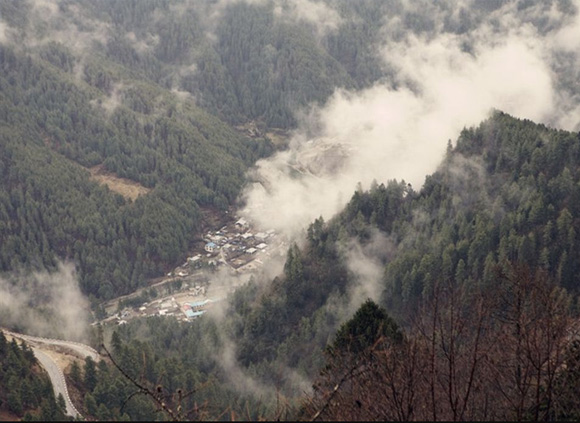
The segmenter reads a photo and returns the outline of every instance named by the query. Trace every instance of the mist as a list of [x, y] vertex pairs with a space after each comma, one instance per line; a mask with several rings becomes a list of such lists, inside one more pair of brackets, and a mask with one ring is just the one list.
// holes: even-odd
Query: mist
[[[406, 27], [400, 16], [385, 17], [382, 44], [375, 46], [390, 77], [362, 91], [338, 90], [323, 106], [297, 112], [299, 126], [292, 136], [288, 150], [258, 162], [250, 177], [257, 182], [248, 186], [242, 197], [246, 206], [242, 213], [260, 226], [273, 227], [289, 236], [299, 236], [314, 219], [322, 215], [327, 221], [346, 205], [359, 182], [367, 190], [372, 181], [404, 180], [416, 189], [420, 188], [426, 175], [432, 173], [442, 161], [448, 140], [455, 141], [463, 127], [475, 126], [487, 118], [493, 109], [499, 109], [520, 118], [525, 118], [570, 130], [579, 129], [579, 97], [573, 85], [565, 82], [578, 72], [580, 29], [577, 1], [571, 10], [560, 10], [555, 3], [549, 7], [538, 4], [523, 11], [518, 10], [518, 2], [510, 2], [485, 16], [480, 23], [462, 33], [445, 31], [441, 22], [459, 20], [455, 7], [434, 12], [426, 5], [423, 19], [432, 21], [433, 31], [413, 31]], [[421, 8], [413, 3], [403, 7], [418, 14]], [[461, 2], [462, 7], [473, 7], [473, 3]], [[533, 22], [543, 22], [542, 26], [535, 27]]]
[[46, 272], [18, 273], [5, 278], [0, 278], [0, 326], [9, 328], [30, 335], [34, 335], [58, 339], [84, 341], [88, 339], [88, 323], [90, 315], [90, 307], [89, 303], [80, 290], [74, 266], [70, 263], [60, 263], [56, 272], [50, 273]]
[[[417, 2], [393, 1], [393, 10], [384, 16], [380, 40], [373, 48], [382, 65], [383, 78], [361, 90], [338, 89], [324, 104], [295, 110], [298, 126], [292, 133], [288, 149], [258, 162], [248, 175], [250, 182], [240, 198], [244, 208], [239, 212], [261, 229], [274, 229], [291, 240], [304, 241], [305, 228], [321, 215], [327, 222], [346, 206], [358, 184], [367, 190], [373, 181], [404, 180], [417, 190], [442, 161], [448, 141], [455, 141], [463, 128], [480, 124], [495, 109], [563, 129], [580, 130], [580, 119], [580, 0], [568, 3], [507, 1], [485, 10], [484, 2], [468, 1]], [[31, 334], [57, 338], [81, 340], [86, 337], [89, 305], [80, 292], [73, 265], [65, 263], [54, 273], [41, 272], [0, 280], [0, 324]], [[25, 36], [0, 20], [0, 43], [18, 44], [26, 36], [23, 45], [30, 49], [52, 41], [61, 43], [75, 53], [75, 75], [81, 81], [85, 62], [96, 44], [107, 45], [113, 27], [86, 14], [75, 3], [32, 0], [29, 31]], [[395, 246], [385, 234], [373, 230], [370, 241], [363, 245], [351, 239], [343, 250], [352, 281], [344, 298], [329, 298], [326, 307], [343, 321], [349, 318], [366, 298], [380, 300], [384, 265]], [[327, 35], [338, 31], [345, 22], [334, 3], [309, 0], [277, 0], [273, 5], [274, 19], [309, 24], [321, 44]], [[236, 361], [236, 344], [221, 330], [223, 349], [215, 358], [234, 389], [261, 397], [272, 395], [276, 390], [255, 378]], [[485, 181], [481, 164], [456, 158], [450, 169], [452, 187], [458, 193], [453, 202], [460, 208], [487, 193], [470, 191], [463, 176], [470, 173]], [[215, 28], [226, 7], [243, 0], [220, 0], [206, 3], [191, 1], [169, 5], [169, 12], [178, 15], [192, 8], [199, 13], [210, 42]], [[192, 53], [170, 76], [173, 93], [178, 99], [196, 101], [195, 97], [180, 88], [180, 81], [199, 72]], [[124, 35], [137, 54], [150, 54], [160, 42], [160, 35], [128, 32]], [[110, 115], [122, 102], [126, 83], [116, 81], [110, 95], [92, 103]], [[215, 296], [248, 282], [220, 270], [211, 281], [211, 286], [219, 288]], [[283, 257], [267, 261], [258, 282], [269, 281], [282, 272]], [[284, 367], [283, 372], [303, 392], [311, 386], [296, 370]], [[213, 318], [219, 323], [225, 320], [227, 301], [218, 302], [204, 318]], [[417, 212], [413, 224], [418, 227], [431, 217]], [[245, 0], [252, 4], [268, 5], [265, 0]]]
[[379, 303], [384, 287], [382, 282], [384, 269], [383, 263], [390, 258], [396, 247], [394, 242], [386, 235], [377, 229], [372, 228], [369, 241], [362, 245], [357, 241], [352, 238], [343, 248], [343, 252], [346, 259], [347, 268], [351, 274], [351, 283], [347, 289], [347, 295], [345, 296], [348, 302], [345, 306], [336, 309], [340, 311], [339, 318], [343, 321], [349, 319], [358, 309], [363, 302], [369, 299]]

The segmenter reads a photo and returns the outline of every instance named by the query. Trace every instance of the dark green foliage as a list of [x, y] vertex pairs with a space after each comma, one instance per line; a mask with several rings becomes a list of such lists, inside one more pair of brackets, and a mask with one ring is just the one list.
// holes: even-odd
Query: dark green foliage
[[[175, 86], [192, 93], [206, 109], [235, 124], [255, 120], [270, 127], [290, 128], [295, 125], [295, 109], [314, 103], [324, 102], [337, 87], [358, 88], [369, 86], [384, 75], [378, 56], [373, 52], [373, 46], [379, 39], [383, 19], [390, 9], [382, 2], [369, 2], [353, 7], [348, 1], [336, 5], [337, 12], [348, 24], [326, 34], [320, 34], [317, 25], [303, 20], [288, 20], [279, 18], [291, 13], [292, 5], [282, 4], [282, 10], [276, 10], [273, 4], [250, 4], [243, 2], [228, 4], [217, 12], [212, 9], [213, 4], [177, 4], [172, 7], [165, 2], [150, 1], [130, 2], [105, 1], [96, 3], [86, 2], [83, 6], [87, 14], [113, 23], [113, 33], [102, 52], [110, 60], [123, 65], [133, 73], [168, 87]], [[102, 89], [111, 89], [111, 76], [96, 70], [86, 77], [89, 83]], [[148, 49], [139, 49], [129, 41], [131, 37], [150, 41], [154, 33], [159, 39]]]
[[477, 128], [465, 129], [437, 172], [427, 177], [422, 190], [416, 193], [403, 183], [392, 182], [374, 187], [368, 192], [356, 192], [338, 221], [349, 233], [364, 241], [368, 236], [370, 227], [375, 226], [389, 234], [399, 246], [385, 267], [385, 295], [383, 300], [389, 311], [400, 317], [424, 298], [430, 298], [433, 280], [455, 279], [456, 283], [471, 285], [490, 283], [491, 269], [497, 264], [507, 260], [524, 262], [531, 266], [541, 266], [564, 287], [574, 292], [579, 288], [574, 277], [580, 265], [571, 249], [578, 243], [578, 223], [574, 217], [577, 213], [579, 144], [579, 135], [551, 129], [497, 112]]
[[[235, 124], [254, 120], [262, 133], [273, 127], [292, 128], [295, 109], [324, 101], [339, 87], [364, 87], [383, 76], [371, 51], [384, 15], [395, 10], [373, 1], [352, 5], [349, 1], [330, 4], [347, 24], [322, 35], [314, 25], [303, 20], [285, 20], [273, 6], [241, 2], [225, 5], [216, 21], [205, 18], [215, 12], [210, 4], [169, 3], [161, 1], [108, 1], [59, 4], [59, 15], [90, 40], [93, 23], [104, 23], [110, 32], [105, 43], [96, 39], [87, 43], [82, 54], [64, 42], [36, 43], [26, 51], [5, 43], [0, 46], [0, 235], [4, 241], [0, 249], [0, 272], [21, 269], [55, 269], [57, 259], [75, 261], [84, 292], [102, 300], [130, 292], [178, 263], [199, 234], [201, 207], [225, 209], [235, 203], [243, 183], [245, 170], [259, 158], [272, 153], [272, 144], [265, 138], [246, 139], [214, 115]], [[62, 30], [55, 22], [38, 26], [29, 2], [0, 2], [2, 17], [16, 38], [48, 36], [52, 30]], [[99, 168], [152, 189], [151, 193], [131, 202], [94, 183], [79, 165]], [[197, 103], [213, 114], [208, 114], [188, 99], [183, 100], [168, 91], [176, 88], [193, 93]], [[282, 5], [282, 16], [289, 11]]]
[[75, 360], [74, 360], [71, 365], [70, 374], [70, 378], [73, 384], [77, 386], [81, 384], [82, 382], [81, 370], [79, 365], [77, 361]]
[[95, 389], [97, 382], [96, 370], [96, 366], [94, 360], [90, 357], [85, 358], [84, 373], [84, 384], [91, 392]]
[[[578, 263], [570, 248], [577, 243], [578, 223], [570, 209], [578, 181], [577, 149], [580, 141], [577, 135], [553, 130], [497, 112], [477, 128], [465, 130], [439, 170], [427, 178], [424, 187], [418, 192], [403, 182], [391, 181], [386, 184], [374, 184], [369, 192], [356, 191], [343, 213], [328, 223], [318, 218], [307, 231], [309, 245], [302, 251], [294, 245], [289, 249], [283, 277], [275, 279], [236, 326], [243, 335], [238, 357], [245, 366], [258, 366], [261, 360], [286, 360], [299, 368], [321, 362], [296, 358], [305, 344], [313, 352], [328, 344], [330, 333], [337, 328], [337, 316], [329, 311], [336, 307], [336, 297], [348, 291], [349, 274], [344, 268], [344, 257], [339, 251], [354, 236], [364, 245], [376, 229], [386, 233], [394, 244], [384, 263], [384, 292], [380, 302], [399, 323], [413, 321], [420, 306], [432, 299], [441, 282], [465, 291], [468, 298], [497, 284], [498, 269], [507, 270], [508, 260], [522, 263], [533, 269], [541, 267], [549, 271], [547, 276], [575, 294], [579, 288], [573, 275]], [[372, 344], [376, 326], [350, 323], [343, 326], [338, 335], [341, 345], [348, 345], [348, 332], [361, 333], [371, 329], [369, 336], [364, 336], [361, 348]], [[551, 152], [560, 149], [563, 140], [570, 155], [560, 154], [561, 163], [548, 165]], [[388, 317], [385, 326], [398, 340], [402, 336], [393, 320]], [[530, 171], [530, 162], [545, 158], [546, 171]], [[515, 151], [517, 155], [510, 155], [511, 165], [494, 166], [499, 157]], [[321, 269], [333, 269], [339, 273], [319, 273]]]
[[[127, 0], [59, 2], [60, 13], [80, 28], [88, 21], [107, 25], [107, 40], [90, 42], [81, 54], [59, 42], [23, 43], [27, 48], [0, 46], [0, 272], [22, 269], [55, 269], [60, 258], [75, 261], [83, 290], [95, 303], [133, 290], [182, 261], [188, 248], [197, 240], [202, 225], [200, 208], [225, 210], [236, 203], [248, 166], [273, 152], [272, 144], [260, 134], [251, 140], [227, 125], [254, 122], [262, 134], [275, 127], [293, 128], [296, 110], [326, 101], [337, 88], [364, 88], [388, 76], [376, 48], [385, 22], [396, 16], [402, 27], [427, 35], [434, 31], [433, 21], [397, 2], [328, 0], [344, 22], [326, 34], [305, 20], [286, 19], [287, 2], [277, 11], [273, 4], [249, 2], [220, 3], [219, 17], [206, 20], [212, 3]], [[249, 404], [254, 418], [262, 417], [257, 401], [231, 388], [230, 369], [222, 367], [224, 356], [239, 365], [244, 376], [298, 395], [286, 369], [296, 369], [299, 376], [310, 377], [322, 366], [322, 352], [336, 337], [336, 348], [358, 351], [372, 344], [380, 332], [397, 343], [402, 336], [393, 320], [376, 303], [366, 302], [354, 317], [349, 316], [351, 278], [343, 250], [353, 238], [364, 246], [376, 230], [386, 233], [394, 247], [384, 255], [383, 297], [376, 301], [401, 323], [433, 295], [440, 281], [468, 290], [493, 285], [498, 267], [510, 260], [541, 268], [571, 292], [578, 291], [580, 215], [579, 134], [557, 131], [497, 112], [478, 127], [465, 129], [437, 172], [427, 177], [420, 192], [400, 180], [373, 184], [368, 193], [357, 189], [343, 213], [330, 221], [318, 219], [309, 227], [306, 247], [290, 246], [283, 274], [266, 286], [252, 282], [232, 295], [226, 316], [218, 327], [214, 321], [201, 318], [192, 325], [180, 325], [170, 319], [141, 320], [119, 328], [112, 338], [112, 353], [128, 374], [172, 393], [207, 386], [183, 404], [188, 409], [209, 399], [217, 416], [229, 407], [240, 415]], [[135, 388], [108, 364], [86, 362], [82, 373], [74, 366], [70, 377], [84, 395], [84, 405], [89, 417], [103, 419], [158, 419], [153, 403], [140, 394], [127, 401]], [[0, 353], [11, 355], [0, 381], [3, 402], [21, 415], [34, 406], [47, 419], [56, 417], [59, 402], [37, 392], [48, 393], [50, 386], [29, 382], [16, 347], [0, 340]], [[18, 41], [27, 31], [49, 36], [50, 27], [36, 27], [30, 2], [0, 1], [0, 15]], [[92, 181], [86, 168], [98, 165], [104, 171], [133, 181], [152, 191], [133, 202]], [[562, 391], [573, 391], [576, 364], [571, 357], [560, 382]], [[459, 10], [457, 18], [444, 23], [446, 31], [461, 33], [470, 25]], [[171, 88], [192, 93], [196, 101], [170, 93]], [[560, 413], [565, 419], [577, 417], [569, 407]]]
[[[213, 46], [201, 47], [199, 74], [184, 78], [182, 83], [185, 89], [194, 92], [200, 91], [205, 105], [227, 120], [237, 123], [249, 120], [257, 120], [269, 126], [286, 128], [294, 126], [294, 110], [311, 102], [321, 102], [327, 99], [337, 86], [353, 86], [352, 81], [342, 64], [330, 55], [313, 36], [311, 28], [301, 24], [288, 25], [275, 18], [273, 5], [256, 5], [240, 2], [226, 6], [216, 30], [217, 43]], [[180, 26], [179, 21], [174, 26]]]
[[49, 377], [39, 365], [31, 349], [24, 343], [19, 345], [14, 338], [9, 344], [5, 338], [4, 333], [0, 331], [0, 410], [7, 411], [17, 416], [33, 420], [56, 421], [65, 419], [65, 409], [55, 397]]
[[403, 340], [403, 335], [395, 321], [389, 317], [385, 309], [379, 306], [369, 298], [357, 311], [353, 317], [341, 326], [337, 333], [331, 349], [334, 353], [349, 353], [358, 354], [373, 346], [378, 339], [388, 340], [393, 343], [399, 343]]
[[[191, 325], [181, 325], [170, 319], [155, 318], [132, 322], [117, 329], [112, 338], [112, 350], [117, 361], [130, 376], [163, 386], [168, 396], [177, 390], [205, 386], [194, 397], [200, 403], [207, 400], [221, 410], [231, 407], [239, 412], [247, 401], [255, 408], [256, 403], [231, 387], [230, 373], [222, 369], [225, 350], [229, 361], [233, 357], [225, 345], [236, 345], [233, 359], [241, 374], [266, 385], [280, 387], [288, 396], [299, 395], [285, 369], [295, 369], [298, 375], [311, 376], [324, 366], [323, 350], [330, 345], [333, 352], [357, 353], [373, 345], [381, 335], [392, 344], [403, 345], [403, 334], [398, 325], [413, 319], [418, 306], [432, 299], [435, 294], [445, 297], [441, 287], [462, 291], [466, 301], [479, 292], [504, 292], [498, 286], [508, 288], [498, 277], [498, 270], [506, 269], [507, 260], [518, 260], [532, 269], [544, 267], [551, 278], [562, 284], [574, 260], [571, 248], [576, 243], [577, 223], [566, 198], [546, 199], [549, 193], [541, 188], [555, 185], [554, 178], [567, 177], [566, 172], [556, 172], [543, 182], [540, 174], [532, 181], [529, 174], [520, 175], [514, 182], [509, 168], [481, 173], [496, 150], [467, 153], [478, 148], [480, 133], [500, 126], [510, 135], [504, 147], [513, 150], [539, 130], [549, 142], [535, 148], [555, 149], [562, 134], [497, 113], [475, 130], [466, 130], [439, 170], [428, 178], [419, 192], [402, 182], [391, 181], [386, 184], [374, 184], [369, 192], [357, 191], [343, 213], [328, 222], [318, 218], [307, 230], [308, 244], [301, 248], [294, 244], [289, 248], [283, 274], [265, 286], [250, 282], [231, 295], [225, 317], [218, 326], [214, 320], [201, 318]], [[355, 237], [363, 246], [377, 229], [390, 235], [395, 246], [384, 262], [384, 297], [378, 302], [366, 301], [353, 316], [346, 316], [351, 276], [346, 268], [343, 248]], [[110, 368], [99, 365], [96, 384], [92, 393], [95, 416], [109, 411], [115, 419], [126, 413], [132, 418], [149, 416], [155, 410], [146, 397], [135, 396], [121, 409], [123, 400], [131, 394], [130, 385]], [[576, 386], [571, 382], [574, 365], [570, 358], [570, 377], [563, 374], [558, 386], [564, 392], [569, 392]], [[571, 406], [562, 403], [562, 416], [568, 415]], [[567, 166], [571, 175], [577, 170], [570, 162]], [[456, 313], [466, 306], [457, 304]], [[496, 137], [500, 137], [504, 130], [497, 130]], [[521, 160], [523, 168], [527, 159], [524, 155]], [[496, 142], [485, 138], [492, 146]]]
[[[176, 110], [167, 94], [152, 85], [143, 84], [138, 90], [127, 90], [125, 99], [128, 106], [121, 105], [109, 118], [100, 111], [93, 101], [101, 95], [46, 66], [45, 62], [24, 55], [6, 46], [0, 46], [1, 68], [0, 85], [6, 88], [0, 97], [0, 174], [0, 235], [4, 241], [0, 250], [0, 272], [22, 268], [54, 269], [57, 258], [74, 260], [78, 267], [83, 291], [101, 298], [107, 298], [131, 291], [177, 262], [196, 238], [200, 223], [200, 206], [225, 209], [237, 198], [247, 166], [271, 150], [267, 141], [243, 138], [222, 122], [187, 103]], [[131, 202], [90, 180], [88, 172], [76, 164], [87, 166], [101, 165], [105, 170], [140, 183], [154, 191]], [[147, 116], [154, 107], [174, 109], [170, 116]], [[107, 91], [108, 83], [91, 81], [100, 90]], [[95, 61], [85, 67], [85, 72], [104, 63]], [[146, 103], [160, 95], [162, 104]]]
[[[244, 329], [238, 356], [243, 364], [257, 363], [263, 360], [273, 360], [280, 351], [285, 355], [292, 355], [291, 360], [297, 362], [299, 354], [288, 350], [302, 343], [305, 349], [312, 348], [320, 352], [326, 345], [326, 338], [335, 327], [335, 317], [327, 316], [323, 310], [320, 315], [315, 314], [325, 303], [331, 293], [344, 293], [347, 281], [347, 272], [343, 263], [338, 262], [338, 255], [332, 245], [319, 251], [310, 246], [304, 253], [294, 244], [289, 248], [283, 278], [275, 278], [271, 285], [262, 291], [256, 300], [247, 299], [252, 306], [246, 306], [249, 311], [240, 316], [243, 320]], [[319, 225], [320, 237], [324, 238], [328, 237], [325, 227]], [[297, 336], [303, 337], [298, 343]]]

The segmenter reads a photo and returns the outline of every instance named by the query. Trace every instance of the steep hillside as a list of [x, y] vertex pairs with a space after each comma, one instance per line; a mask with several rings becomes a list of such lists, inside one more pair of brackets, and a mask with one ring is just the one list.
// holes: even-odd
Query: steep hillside
[[268, 337], [263, 337], [264, 330], [256, 331], [256, 339], [247, 331], [241, 341], [251, 349], [245, 357], [252, 361], [269, 350], [260, 344], [264, 339], [280, 341], [305, 319], [325, 304], [334, 306], [333, 293], [342, 293], [345, 309], [349, 304], [349, 295], [372, 295], [404, 324], [421, 301], [432, 297], [435, 281], [452, 280], [461, 285], [484, 286], [493, 279], [495, 266], [506, 261], [525, 263], [531, 267], [545, 269], [558, 284], [575, 295], [580, 288], [576, 275], [578, 262], [572, 246], [579, 242], [578, 199], [580, 185], [578, 159], [580, 140], [578, 134], [547, 128], [529, 121], [516, 119], [501, 112], [496, 112], [478, 127], [464, 130], [453, 148], [450, 144], [447, 156], [437, 172], [428, 176], [422, 189], [417, 192], [403, 181], [376, 184], [368, 191], [357, 191], [343, 212], [329, 223], [319, 219], [308, 230], [308, 245], [301, 251], [297, 246], [290, 249], [283, 277], [273, 283], [248, 318], [253, 329], [260, 320], [273, 330]]
[[[198, 397], [227, 408], [227, 401], [239, 413], [244, 408], [230, 388], [251, 386], [256, 395], [276, 401], [265, 393], [274, 385], [285, 397], [290, 415], [297, 411], [307, 383], [325, 367], [318, 397], [303, 410], [307, 419], [318, 411], [351, 362], [322, 354], [333, 342], [336, 332], [371, 295], [389, 316], [387, 320], [394, 334], [400, 330], [413, 348], [424, 348], [423, 339], [414, 337], [432, 311], [433, 298], [439, 298], [442, 311], [455, 304], [464, 325], [463, 351], [472, 352], [479, 298], [488, 301], [504, 298], [508, 303], [487, 304], [491, 324], [505, 335], [513, 329], [495, 321], [513, 301], [513, 283], [531, 284], [522, 293], [543, 319], [553, 318], [558, 358], [574, 361], [574, 352], [569, 350], [569, 323], [576, 312], [578, 285], [573, 272], [577, 264], [570, 246], [578, 242], [578, 220], [572, 217], [578, 191], [578, 134], [553, 129], [497, 112], [476, 128], [465, 129], [436, 173], [427, 177], [425, 186], [418, 192], [402, 181], [374, 185], [369, 192], [357, 191], [344, 212], [328, 223], [319, 218], [309, 229], [307, 246], [289, 248], [284, 274], [265, 285], [251, 282], [230, 296], [226, 313], [202, 320], [189, 328], [168, 320], [135, 321], [117, 330], [122, 346], [118, 354], [127, 360], [145, 338], [150, 346], [147, 357], [169, 353], [174, 361], [171, 372], [177, 379], [190, 362], [201, 372], [196, 377], [202, 387], [204, 381], [213, 380], [220, 388], [211, 393], [202, 389]], [[356, 414], [356, 409], [335, 409], [325, 416], [333, 419], [347, 411], [360, 418], [395, 418], [390, 414]], [[349, 351], [350, 329], [368, 325], [353, 323], [343, 327], [340, 344]], [[374, 334], [366, 334], [360, 356], [350, 357], [358, 363], [366, 358], [364, 346], [373, 346]], [[544, 309], [553, 303], [535, 302], [544, 295], [555, 297], [554, 312]], [[567, 404], [558, 418], [569, 417], [575, 406]], [[568, 401], [571, 385], [560, 391], [561, 401]], [[516, 418], [505, 409], [491, 418]], [[262, 410], [266, 416], [278, 415], [274, 405]], [[505, 338], [506, 355], [515, 341]], [[500, 339], [490, 328], [487, 340]], [[449, 303], [449, 292], [456, 292], [455, 303]], [[407, 358], [412, 350], [396, 352]], [[534, 323], [530, 321], [528, 328], [542, 329]], [[350, 400], [348, 388], [340, 393]], [[168, 372], [164, 377], [178, 385]], [[407, 340], [400, 348], [411, 348]], [[470, 416], [482, 418], [477, 410]], [[414, 414], [415, 418], [428, 418], [422, 414]], [[542, 172], [533, 167], [542, 164]], [[140, 341], [133, 339], [138, 332]]]
[[65, 420], [65, 410], [64, 399], [61, 398], [57, 401], [49, 378], [45, 371], [41, 368], [31, 349], [24, 344], [19, 345], [14, 338], [10, 343], [1, 331], [0, 332], [0, 393], [0, 412], [1, 420], [15, 420], [23, 418], [27, 420], [36, 419], [43, 421], [60, 421]]
[[[130, 320], [91, 328], [84, 337], [111, 357], [65, 369], [75, 404], [86, 417], [100, 420], [209, 419], [547, 420], [579, 418], [577, 329], [580, 261], [580, 134], [551, 127], [579, 130], [580, 6], [577, 0], [530, 1], [278, 0], [57, 0], [0, 0], [0, 320], [24, 327], [79, 339], [88, 325], [88, 302], [101, 315], [103, 301], [133, 292], [182, 263], [188, 251], [201, 242], [201, 229], [235, 210], [257, 226], [271, 224], [288, 256], [276, 277], [265, 259], [276, 251], [273, 242], [255, 255], [264, 269], [225, 298], [216, 299], [204, 315], [184, 324], [171, 314], [146, 318], [133, 312]], [[9, 417], [61, 418], [58, 401], [52, 401], [29, 350], [1, 340], [0, 411]], [[140, 305], [159, 291], [148, 289], [111, 307]], [[216, 277], [226, 292], [231, 274], [215, 272]]]
[[[0, 2], [1, 29], [0, 46], [0, 149], [0, 218], [0, 272], [28, 269], [55, 269], [56, 261], [71, 260], [77, 265], [83, 292], [101, 300], [129, 292], [178, 263], [197, 236], [201, 222], [200, 207], [226, 209], [234, 204], [243, 185], [245, 170], [259, 158], [272, 154], [273, 146], [265, 134], [277, 128], [293, 128], [297, 109], [324, 101], [339, 87], [363, 87], [383, 76], [368, 43], [378, 35], [381, 14], [387, 10], [371, 2], [362, 8], [341, 4], [326, 27], [319, 27], [292, 5], [279, 6], [234, 2], [223, 7], [208, 3], [106, 0], [101, 2]], [[351, 40], [346, 44], [334, 30], [344, 19], [354, 22], [345, 30]], [[230, 124], [256, 128], [249, 139]], [[321, 4], [320, 11], [332, 11]]]
[[[158, 275], [182, 256], [196, 237], [200, 222], [199, 206], [225, 208], [235, 200], [242, 184], [244, 171], [259, 156], [269, 151], [268, 141], [243, 138], [226, 125], [187, 102], [180, 102], [168, 92], [152, 84], [144, 84], [137, 93], [149, 89], [150, 112], [137, 112], [122, 104], [108, 116], [97, 103], [104, 94], [43, 60], [8, 47], [0, 46], [2, 97], [2, 141], [1, 230], [4, 241], [0, 250], [0, 262], [2, 271], [17, 270], [21, 267], [53, 268], [56, 260], [74, 260], [78, 267], [83, 291], [101, 298], [107, 298], [127, 292], [144, 283], [145, 278]], [[90, 178], [89, 167], [97, 165], [118, 177], [127, 179], [151, 191], [133, 201], [127, 200]]]

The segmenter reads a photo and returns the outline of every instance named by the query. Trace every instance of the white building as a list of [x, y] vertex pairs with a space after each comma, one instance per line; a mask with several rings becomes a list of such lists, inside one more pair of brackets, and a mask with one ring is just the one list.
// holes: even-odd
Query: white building
[[240, 228], [243, 229], [245, 229], [249, 227], [249, 225], [247, 221], [243, 218], [240, 218], [239, 220], [235, 222], [235, 225]]

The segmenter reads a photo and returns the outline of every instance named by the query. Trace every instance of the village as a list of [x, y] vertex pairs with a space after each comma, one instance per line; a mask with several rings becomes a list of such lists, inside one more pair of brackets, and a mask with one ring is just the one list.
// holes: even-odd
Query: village
[[273, 254], [278, 254], [285, 244], [272, 228], [264, 232], [253, 233], [248, 222], [244, 218], [240, 218], [233, 224], [225, 225], [218, 230], [208, 232], [203, 239], [203, 244], [199, 244], [196, 249], [197, 254], [190, 256], [184, 264], [166, 276], [186, 277], [196, 270], [206, 268], [215, 268], [222, 265], [228, 267], [232, 274], [238, 274], [256, 269], [263, 264], [263, 259], [269, 257]]
[[[158, 282], [112, 302], [105, 306], [107, 317], [98, 322], [104, 325], [116, 324], [123, 325], [133, 318], [157, 316], [172, 316], [183, 322], [190, 322], [201, 316], [214, 305], [224, 300], [229, 292], [233, 291], [238, 285], [246, 281], [272, 257], [285, 255], [288, 247], [286, 240], [272, 229], [255, 232], [247, 220], [242, 217], [233, 222], [225, 225], [216, 230], [207, 231], [202, 238], [189, 253], [185, 262], [174, 269]], [[224, 284], [218, 275], [227, 275], [230, 283]]]

